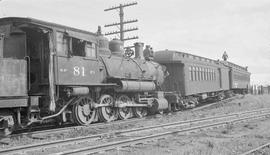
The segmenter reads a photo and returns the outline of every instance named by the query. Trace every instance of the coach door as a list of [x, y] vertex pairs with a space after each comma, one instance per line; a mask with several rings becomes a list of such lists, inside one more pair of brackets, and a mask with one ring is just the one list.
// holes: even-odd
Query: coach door
[[222, 75], [221, 68], [218, 68], [219, 78], [219, 83], [221, 89], [222, 87]]
[[232, 86], [232, 69], [230, 69], [229, 72], [229, 87], [231, 90]]

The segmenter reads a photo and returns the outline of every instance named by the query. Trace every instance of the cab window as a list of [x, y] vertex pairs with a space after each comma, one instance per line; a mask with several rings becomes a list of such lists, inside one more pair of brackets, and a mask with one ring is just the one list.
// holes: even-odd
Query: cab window
[[73, 56], [80, 56], [85, 57], [85, 41], [75, 38], [72, 38], [72, 52]]

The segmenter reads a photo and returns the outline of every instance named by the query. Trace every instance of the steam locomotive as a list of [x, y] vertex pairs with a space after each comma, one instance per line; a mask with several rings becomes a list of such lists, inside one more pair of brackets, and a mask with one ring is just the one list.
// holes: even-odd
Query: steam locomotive
[[[233, 81], [220, 82], [219, 77], [214, 74], [217, 70], [228, 78], [233, 76], [235, 65], [227, 62], [220, 62], [196, 56], [192, 56], [195, 60], [180, 56], [185, 55], [189, 58], [191, 54], [166, 51], [155, 52], [154, 56], [150, 58], [145, 58], [142, 43], [135, 43], [135, 57], [131, 58], [124, 53], [123, 44], [120, 40], [109, 41], [100, 33], [93, 33], [65, 26], [30, 18], [9, 17], [0, 19], [0, 127], [1, 133], [6, 135], [17, 129], [26, 128], [32, 125], [53, 122], [60, 124], [73, 123], [80, 125], [87, 125], [98, 120], [108, 122], [118, 119], [127, 119], [131, 117], [145, 117], [149, 112], [153, 113], [171, 109], [178, 110], [182, 107], [187, 108], [208, 97], [222, 96], [226, 92], [231, 90], [229, 83], [233, 86]], [[196, 63], [212, 68], [210, 75], [210, 70], [202, 70], [193, 66], [198, 59], [210, 61]], [[245, 77], [244, 82], [240, 78], [241, 87], [236, 87], [244, 91], [250, 80]], [[247, 76], [251, 75], [247, 71], [240, 67], [241, 72]], [[204, 81], [208, 80], [202, 87], [198, 87], [199, 83]], [[208, 87], [211, 75], [212, 87]], [[190, 80], [187, 75], [191, 75]]]
[[75, 123], [79, 125], [88, 125], [94, 121], [100, 120], [108, 122], [117, 119], [126, 119], [134, 115], [138, 117], [144, 117], [150, 108], [152, 112], [165, 109], [169, 106], [162, 91], [156, 91], [156, 88], [162, 84], [164, 80], [164, 74], [162, 66], [155, 62], [144, 60], [142, 56], [143, 48], [141, 42], [135, 45], [135, 59], [124, 56], [123, 43], [118, 40], [109, 41], [100, 34], [92, 33], [56, 24], [29, 18], [17, 18], [13, 17], [0, 19], [0, 32], [1, 34], [0, 51], [0, 127], [4, 134], [8, 134], [14, 130], [20, 128], [24, 128], [33, 124], [54, 121], [63, 124], [69, 122]]

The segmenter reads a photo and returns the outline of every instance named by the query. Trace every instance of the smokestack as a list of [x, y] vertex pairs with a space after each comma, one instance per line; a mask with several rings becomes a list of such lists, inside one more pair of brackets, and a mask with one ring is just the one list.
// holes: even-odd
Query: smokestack
[[143, 52], [144, 43], [139, 42], [135, 42], [137, 43], [134, 43], [135, 49], [135, 58], [142, 59], [144, 59]]

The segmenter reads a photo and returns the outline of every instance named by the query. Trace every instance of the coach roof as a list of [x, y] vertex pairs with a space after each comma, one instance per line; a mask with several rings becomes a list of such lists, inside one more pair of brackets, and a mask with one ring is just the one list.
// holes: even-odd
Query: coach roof
[[160, 51], [154, 52], [154, 57], [155, 61], [163, 63], [182, 63], [192, 61], [202, 62], [214, 64], [220, 64], [219, 61], [218, 61], [211, 59], [195, 55], [183, 52], [176, 51], [172, 50], [164, 50]]
[[50, 22], [48, 22], [41, 20], [36, 19], [27, 17], [7, 17], [3, 18], [0, 18], [0, 22], [9, 22], [22, 23], [26, 23], [38, 25], [50, 28], [66, 29], [82, 33], [86, 33], [91, 35], [95, 35], [96, 34], [88, 31], [87, 31], [66, 26], [63, 25]]

